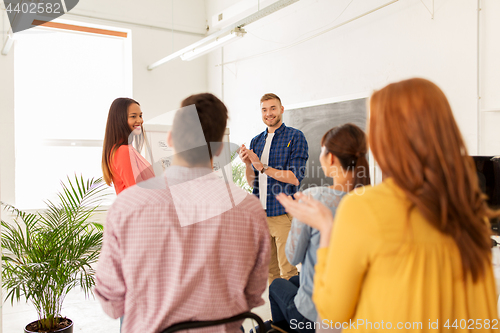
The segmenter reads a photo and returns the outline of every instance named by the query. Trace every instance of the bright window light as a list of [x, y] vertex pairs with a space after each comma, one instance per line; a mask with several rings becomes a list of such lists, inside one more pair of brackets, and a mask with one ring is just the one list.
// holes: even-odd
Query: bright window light
[[45, 28], [35, 28], [16, 34], [15, 56], [15, 145], [16, 149], [15, 174], [15, 190], [16, 206], [23, 209], [45, 208], [43, 201], [54, 199], [55, 193], [61, 189], [59, 181], [81, 174], [86, 178], [102, 176], [101, 163], [102, 144], [109, 106], [116, 97], [132, 97], [132, 73], [130, 32], [127, 38], [115, 37]]

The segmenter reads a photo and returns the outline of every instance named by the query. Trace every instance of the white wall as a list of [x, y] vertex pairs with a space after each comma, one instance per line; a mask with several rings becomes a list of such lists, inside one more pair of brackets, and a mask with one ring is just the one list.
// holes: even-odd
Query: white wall
[[[500, 125], [500, 27], [500, 1], [490, 0], [483, 0], [480, 29], [481, 35], [481, 52], [480, 56], [481, 68], [481, 80], [480, 84], [481, 96], [481, 109], [486, 112], [482, 113], [481, 129], [483, 133], [481, 137], [481, 145], [483, 154], [500, 155], [500, 137], [499, 133]], [[496, 112], [488, 112], [494, 110]]]
[[199, 34], [206, 34], [205, 0], [143, 0], [139, 1], [133, 0], [86, 0], [80, 2], [70, 13], [82, 16], [98, 17], [126, 22], [171, 29]]
[[[284, 106], [307, 102], [356, 95], [367, 95], [390, 82], [417, 76], [430, 79], [440, 86], [448, 97], [471, 154], [477, 154], [477, 0], [434, 0], [434, 19], [420, 0], [401, 0], [369, 15], [295, 46], [289, 47], [295, 42], [355, 17], [389, 2], [388, 0], [354, 1], [340, 17], [350, 0], [300, 0], [300, 1], [245, 28], [248, 32], [245, 37], [224, 47], [224, 80], [222, 80], [221, 51], [212, 52], [208, 57], [209, 90], [223, 97], [231, 112], [231, 140], [237, 143], [248, 143], [252, 137], [264, 129], [259, 110], [259, 99], [265, 92], [274, 92], [282, 98]], [[496, 0], [481, 0], [481, 109], [500, 109], [500, 19], [500, 3]], [[495, 128], [500, 127], [500, 112], [482, 113], [481, 154], [500, 154], [500, 143]], [[237, 2], [228, 0], [207, 0], [207, 17]], [[425, 4], [432, 10], [432, 0], [423, 0]]]
[[[206, 57], [189, 62], [183, 62], [179, 59], [168, 63], [152, 71], [147, 71], [147, 66], [177, 50], [186, 46], [202, 38], [206, 34], [205, 5], [204, 0], [144, 0], [140, 2], [127, 0], [88, 0], [80, 2], [72, 11], [60, 18], [78, 21], [132, 29], [133, 95], [141, 104], [145, 120], [147, 120], [178, 107], [182, 99], [194, 93], [205, 92], [207, 87]], [[13, 89], [15, 44], [7, 56], [0, 55], [0, 135], [0, 200], [14, 204], [14, 172], [15, 168], [14, 153], [14, 93]], [[5, 11], [2, 9], [0, 17], [0, 41], [2, 46], [9, 24]], [[173, 7], [173, 23], [172, 20], [172, 5]]]

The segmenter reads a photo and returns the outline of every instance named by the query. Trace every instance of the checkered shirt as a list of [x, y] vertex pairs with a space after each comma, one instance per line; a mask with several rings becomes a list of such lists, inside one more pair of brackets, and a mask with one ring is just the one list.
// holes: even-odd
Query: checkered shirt
[[[207, 168], [190, 168], [170, 166], [162, 177], [153, 178], [126, 189], [117, 198], [109, 210], [104, 230], [104, 239], [97, 269], [95, 293], [106, 313], [113, 318], [124, 316], [122, 333], [156, 333], [176, 323], [191, 320], [212, 320], [226, 318], [249, 310], [264, 303], [262, 296], [267, 284], [270, 249], [266, 217], [259, 200], [232, 184], [227, 184]], [[240, 323], [197, 330], [196, 332], [239, 332]]]
[[[291, 170], [295, 175], [297, 179], [301, 182], [305, 175], [306, 164], [308, 157], [308, 145], [304, 135], [301, 131], [287, 126], [283, 123], [276, 131], [270, 148], [268, 166], [280, 170]], [[287, 183], [281, 182], [271, 177], [268, 177], [267, 184], [267, 193], [266, 210], [267, 216], [277, 216], [285, 214], [285, 209], [276, 199], [276, 195], [283, 193], [291, 195], [297, 192], [300, 187]], [[252, 139], [250, 146], [260, 159], [263, 151], [268, 133], [266, 128], [266, 130]], [[254, 169], [255, 177], [253, 188], [253, 194], [259, 197], [259, 188], [258, 171]]]

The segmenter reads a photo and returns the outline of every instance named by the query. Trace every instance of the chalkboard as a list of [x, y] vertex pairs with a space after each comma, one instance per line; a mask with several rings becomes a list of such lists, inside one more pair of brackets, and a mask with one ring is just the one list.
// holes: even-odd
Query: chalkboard
[[[300, 190], [302, 191], [310, 187], [321, 186], [328, 186], [333, 184], [332, 178], [326, 178], [321, 168], [319, 159], [321, 148], [320, 142], [324, 134], [331, 128], [348, 123], [352, 123], [358, 126], [366, 132], [367, 115], [366, 98], [352, 100], [307, 107], [291, 109], [286, 109], [284, 115], [284, 121], [286, 125], [300, 130], [304, 133], [309, 147], [309, 158], [306, 167], [306, 175], [304, 179], [301, 183]], [[367, 159], [369, 158], [367, 153]]]

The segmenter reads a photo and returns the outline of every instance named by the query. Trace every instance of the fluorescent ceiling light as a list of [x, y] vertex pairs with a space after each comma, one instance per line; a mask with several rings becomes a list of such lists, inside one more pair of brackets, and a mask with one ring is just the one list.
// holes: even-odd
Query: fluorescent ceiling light
[[242, 28], [238, 28], [233, 30], [225, 36], [219, 37], [212, 42], [203, 46], [195, 48], [188, 52], [184, 53], [180, 56], [182, 60], [186, 61], [190, 61], [203, 55], [210, 52], [215, 49], [223, 46], [241, 37], [243, 37], [246, 32]]
[[14, 38], [12, 32], [12, 30], [10, 30], [7, 35], [4, 45], [1, 52], [2, 55], [8, 55], [9, 52], [14, 42]]
[[194, 43], [167, 56], [148, 66], [148, 70], [152, 70], [160, 66], [165, 63], [174, 59], [186, 53], [191, 51], [195, 48], [222, 36], [235, 29], [240, 28], [259, 20], [271, 14], [296, 2], [300, 0], [279, 0], [263, 9], [246, 17], [241, 20], [226, 27]]

